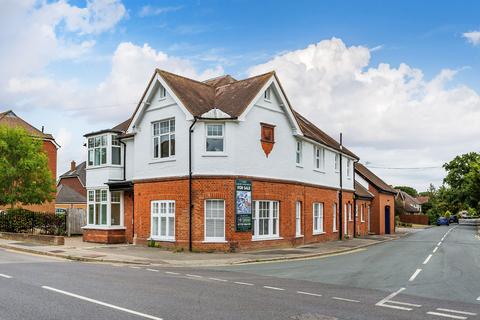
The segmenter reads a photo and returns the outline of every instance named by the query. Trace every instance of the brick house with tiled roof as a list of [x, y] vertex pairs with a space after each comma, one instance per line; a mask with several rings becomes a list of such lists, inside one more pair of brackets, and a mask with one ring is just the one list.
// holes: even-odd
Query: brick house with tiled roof
[[[141, 244], [154, 241], [163, 246], [171, 246], [201, 250], [230, 250], [277, 246], [289, 246], [338, 239], [341, 233], [353, 236], [354, 164], [359, 158], [293, 109], [275, 73], [271, 72], [239, 81], [228, 75], [201, 82], [160, 70], [156, 70], [131, 117], [115, 127], [86, 134], [87, 146], [87, 183], [88, 223], [84, 230], [84, 240], [96, 242], [127, 242]], [[340, 198], [340, 172], [342, 172], [342, 189]], [[339, 215], [345, 205], [345, 218]]]
[[[48, 165], [54, 179], [56, 179], [57, 169], [57, 150], [59, 146], [52, 135], [44, 132], [36, 128], [18, 116], [13, 111], [9, 110], [4, 112], [0, 112], [0, 126], [15, 127], [24, 128], [31, 136], [42, 140], [43, 144], [43, 149], [48, 158]], [[47, 202], [39, 205], [34, 205], [22, 206], [25, 208], [34, 211], [49, 212], [53, 213], [55, 210], [55, 197], [51, 202]]]
[[87, 197], [86, 184], [86, 163], [85, 161], [77, 165], [75, 161], [71, 162], [70, 170], [61, 175], [57, 183], [56, 208], [57, 212], [72, 208], [84, 209], [86, 212], [87, 202], [86, 195]]

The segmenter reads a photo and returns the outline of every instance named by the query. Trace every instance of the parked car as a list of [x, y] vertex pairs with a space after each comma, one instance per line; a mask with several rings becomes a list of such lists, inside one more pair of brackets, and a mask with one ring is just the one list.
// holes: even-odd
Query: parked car
[[449, 219], [445, 217], [439, 217], [437, 220], [437, 226], [443, 225], [447, 225], [448, 227], [449, 223]]
[[451, 215], [449, 219], [449, 223], [459, 223], [458, 216], [456, 215]]

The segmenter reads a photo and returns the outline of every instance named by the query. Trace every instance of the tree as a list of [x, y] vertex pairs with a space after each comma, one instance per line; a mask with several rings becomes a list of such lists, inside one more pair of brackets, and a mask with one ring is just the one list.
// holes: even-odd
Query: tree
[[417, 190], [412, 187], [406, 186], [395, 186], [395, 189], [403, 191], [413, 197], [417, 197], [418, 195], [418, 194]]
[[55, 181], [48, 166], [48, 159], [46, 154], [42, 148], [42, 141], [29, 135], [26, 131], [20, 128], [12, 128], [4, 126], [0, 126], [0, 205], [8, 205], [12, 208], [19, 203], [27, 205], [32, 204], [40, 204], [46, 201], [51, 201], [55, 190]]

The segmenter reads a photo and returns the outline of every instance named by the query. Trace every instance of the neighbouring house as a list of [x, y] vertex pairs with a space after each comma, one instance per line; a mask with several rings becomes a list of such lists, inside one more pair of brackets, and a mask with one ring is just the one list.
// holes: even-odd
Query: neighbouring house
[[415, 198], [420, 205], [422, 205], [428, 202], [429, 202], [430, 198], [429, 196], [419, 196]]
[[[138, 244], [156, 242], [163, 246], [172, 246], [197, 250], [215, 250], [230, 251], [275, 246], [289, 246], [338, 239], [343, 229], [353, 236], [354, 176], [354, 164], [359, 158], [293, 109], [275, 73], [271, 72], [239, 81], [228, 75], [201, 82], [160, 70], [156, 70], [131, 117], [116, 127], [86, 134], [88, 223], [84, 228], [84, 241], [113, 243], [126, 242]], [[338, 214], [344, 206], [346, 219], [342, 219]], [[340, 179], [344, 188], [340, 194]]]
[[56, 213], [64, 213], [68, 209], [74, 208], [77, 209], [84, 209], [86, 213], [87, 206], [86, 175], [86, 163], [85, 161], [76, 166], [76, 161], [71, 161], [70, 170], [60, 176], [57, 184], [56, 205]]
[[404, 191], [395, 189], [397, 192], [395, 199], [397, 200], [397, 204], [400, 205], [399, 211], [400, 210], [402, 214], [409, 214], [413, 215], [418, 214], [422, 214], [421, 205], [417, 199], [413, 197]]
[[394, 232], [395, 222], [394, 214], [395, 212], [395, 195], [397, 194], [396, 190], [391, 187], [371, 171], [363, 165], [359, 163], [355, 163], [355, 180], [372, 194], [374, 197], [371, 202], [370, 227], [370, 232], [377, 234], [389, 234]]
[[[0, 112], [0, 126], [17, 127], [22, 128], [28, 132], [31, 136], [42, 140], [43, 144], [43, 150], [46, 154], [48, 158], [48, 166], [54, 179], [56, 179], [57, 169], [57, 150], [60, 146], [56, 142], [52, 135], [44, 132], [43, 128], [39, 130], [18, 116], [13, 111], [9, 110], [4, 112]], [[55, 196], [52, 201], [43, 203], [38, 205], [22, 205], [23, 208], [34, 211], [43, 212], [48, 212], [53, 213], [55, 210]]]
[[374, 199], [374, 195], [365, 187], [357, 181], [355, 180], [354, 184], [355, 188], [355, 194], [354, 200], [356, 215], [355, 226], [356, 234], [360, 236], [365, 236], [372, 232], [370, 222], [371, 224], [371, 214], [372, 200]]

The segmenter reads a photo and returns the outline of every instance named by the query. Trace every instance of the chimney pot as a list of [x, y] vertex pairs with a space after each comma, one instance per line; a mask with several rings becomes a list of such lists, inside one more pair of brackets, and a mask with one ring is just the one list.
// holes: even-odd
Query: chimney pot
[[71, 161], [71, 171], [74, 171], [76, 168], [76, 162], [75, 161]]

